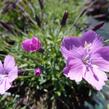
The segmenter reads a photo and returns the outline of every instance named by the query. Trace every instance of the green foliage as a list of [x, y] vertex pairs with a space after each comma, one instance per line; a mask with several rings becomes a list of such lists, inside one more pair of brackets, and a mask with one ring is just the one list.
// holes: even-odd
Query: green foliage
[[[40, 102], [48, 103], [48, 108], [46, 105], [44, 109], [54, 109], [53, 104], [54, 102], [57, 109], [67, 109], [74, 108], [78, 109], [83, 106], [85, 100], [85, 105], [91, 109], [103, 109], [104, 104], [104, 99], [99, 93], [93, 98], [96, 105], [91, 104], [88, 99], [92, 99], [90, 98], [94, 95], [89, 93], [91, 92], [95, 93], [92, 88], [85, 83], [86, 82], [82, 82], [78, 86], [74, 81], [70, 81], [70, 80], [64, 77], [63, 73], [64, 63], [63, 58], [60, 52], [60, 46], [62, 38], [67, 35], [75, 35], [73, 36], [79, 35], [81, 31], [85, 28], [85, 24], [86, 16], [80, 18], [78, 17], [83, 7], [83, 1], [77, 0], [45, 0], [43, 4], [45, 8], [40, 8], [38, 0], [16, 0], [17, 2], [12, 0], [7, 1], [9, 2], [1, 1], [0, 4], [1, 8], [0, 17], [0, 33], [1, 37], [0, 46], [0, 59], [3, 59], [6, 54], [10, 54], [14, 56], [19, 67], [20, 77], [13, 83], [13, 87], [7, 92], [11, 92], [11, 95], [5, 96], [1, 96], [0, 101], [0, 105], [1, 109], [10, 109], [14, 108], [15, 109], [32, 109], [33, 105], [38, 105], [38, 101]], [[41, 40], [44, 51], [43, 53], [38, 52], [34, 53], [27, 53], [22, 50], [21, 45], [22, 41], [27, 38], [30, 38], [35, 35]], [[68, 13], [68, 18], [65, 26], [61, 26], [60, 23], [66, 10]], [[34, 69], [39, 66], [42, 70], [42, 73], [40, 77], [36, 77], [34, 74]], [[75, 24], [78, 25], [78, 28], [75, 27]], [[41, 101], [41, 99], [45, 99], [45, 101]], [[102, 101], [102, 104], [97, 103]], [[40, 104], [39, 108], [42, 105]]]
[[108, 84], [105, 86], [104, 87], [101, 92], [99, 92], [95, 94], [93, 94], [93, 95], [89, 101], [87, 102], [85, 102], [85, 107], [89, 109], [108, 109], [108, 107], [107, 107], [109, 104], [108, 99], [107, 101], [109, 94], [108, 92], [109, 88]]

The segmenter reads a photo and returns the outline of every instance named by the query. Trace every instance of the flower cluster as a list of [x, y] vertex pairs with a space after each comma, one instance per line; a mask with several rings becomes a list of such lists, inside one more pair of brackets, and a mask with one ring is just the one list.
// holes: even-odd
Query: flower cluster
[[[12, 83], [18, 76], [18, 67], [16, 66], [14, 57], [10, 55], [7, 55], [4, 60], [4, 62], [3, 64], [0, 60], [0, 94], [4, 94], [12, 85]], [[41, 43], [39, 39], [36, 37], [32, 37], [32, 39], [27, 39], [22, 42], [22, 47], [24, 51], [29, 52], [34, 52], [38, 51], [41, 47]], [[34, 72], [34, 73], [36, 76], [40, 76], [41, 72], [41, 69], [40, 68], [36, 68]]]
[[[91, 30], [86, 32], [81, 36], [83, 37], [65, 37], [62, 42], [61, 47], [61, 51], [63, 56], [64, 56], [66, 63], [66, 65], [64, 69], [64, 75], [69, 78], [69, 79], [74, 80], [78, 83], [79, 82], [82, 80], [85, 80], [97, 90], [101, 90], [104, 85], [105, 85], [105, 81], [107, 80], [107, 76], [105, 72], [109, 72], [109, 46], [104, 46], [102, 38], [93, 31]], [[18, 76], [18, 68], [16, 65], [14, 57], [10, 55], [7, 55], [4, 60], [4, 62], [3, 64], [0, 60], [0, 94], [4, 94], [12, 85], [12, 83]], [[27, 39], [22, 42], [22, 47], [24, 51], [29, 52], [35, 52], [40, 50], [41, 48], [41, 44], [40, 40], [36, 37], [32, 37], [31, 39]], [[34, 74], [36, 76], [40, 76], [41, 74], [42, 73], [40, 68], [38, 66], [36, 69], [35, 67]]]
[[104, 46], [102, 38], [93, 31], [90, 30], [86, 32], [81, 36], [83, 37], [65, 37], [62, 42], [61, 49], [62, 55], [64, 56], [66, 63], [66, 65], [64, 69], [64, 75], [69, 78], [69, 79], [74, 80], [78, 83], [79, 82], [83, 79], [87, 81], [90, 84], [97, 90], [101, 90], [104, 85], [105, 85], [105, 81], [107, 80], [107, 76], [106, 76], [105, 72], [109, 72], [109, 46]]

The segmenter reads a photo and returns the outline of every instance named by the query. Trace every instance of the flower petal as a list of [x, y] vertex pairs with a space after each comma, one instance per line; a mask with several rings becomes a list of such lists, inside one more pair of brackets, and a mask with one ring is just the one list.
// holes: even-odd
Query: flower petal
[[0, 60], [0, 74], [3, 74], [4, 72], [4, 70], [2, 62]]
[[106, 74], [102, 71], [96, 68], [93, 68], [93, 72], [91, 69], [87, 70], [87, 71], [84, 76], [83, 78], [97, 90], [101, 90], [104, 85], [105, 85], [105, 80], [106, 82], [107, 78]]
[[102, 40], [100, 36], [95, 32], [91, 30], [88, 31], [83, 33], [82, 38], [81, 36], [81, 41], [84, 47], [85, 42], [90, 43], [92, 43], [95, 39], [99, 39], [97, 41], [101, 40], [100, 41], [102, 42]]
[[66, 74], [65, 72], [64, 74], [65, 76], [72, 80], [76, 80], [74, 81], [79, 82], [82, 80], [83, 75], [85, 71], [82, 66], [80, 67], [76, 68], [78, 69], [74, 69], [68, 70], [70, 71]]
[[108, 61], [109, 61], [109, 46], [104, 46], [106, 47], [103, 47], [97, 51], [95, 52], [97, 53], [103, 58]]
[[6, 71], [7, 72], [11, 71], [15, 66], [15, 61], [13, 56], [9, 55], [7, 55], [4, 60], [4, 68]]
[[92, 64], [93, 64], [99, 67], [99, 69], [103, 70], [101, 71], [109, 72], [109, 61], [107, 61], [100, 56], [96, 54], [91, 57], [92, 58], [91, 61], [92, 59]]
[[105, 72], [101, 70], [98, 66], [94, 65], [91, 67], [93, 67], [93, 71], [94, 73], [97, 77], [99, 81], [106, 81], [107, 80], [107, 76]]
[[25, 51], [30, 52], [31, 50], [31, 39], [25, 39], [22, 43], [22, 47]]
[[68, 57], [72, 57], [72, 53], [73, 54], [71, 50], [67, 50], [65, 47], [61, 47], [61, 52], [63, 56], [67, 61]]
[[81, 81], [83, 76], [85, 72], [85, 67], [79, 59], [75, 59], [73, 60], [69, 60], [69, 62], [68, 62], [66, 67], [64, 69], [64, 75], [72, 80], [76, 80], [74, 81], [79, 82]]
[[11, 86], [11, 85], [7, 77], [5, 77], [1, 80], [0, 81], [0, 94], [4, 94]]
[[41, 48], [41, 44], [40, 40], [36, 37], [34, 37], [32, 38], [31, 51], [35, 52], [34, 51], [40, 50], [39, 49]]
[[61, 51], [65, 59], [72, 58], [78, 58], [82, 59], [82, 58], [85, 54], [86, 52], [84, 48], [82, 47], [74, 47], [73, 50], [68, 50], [64, 47], [61, 47]]
[[100, 38], [101, 37], [97, 38], [91, 43], [90, 50], [90, 52], [95, 53], [95, 52], [103, 47], [103, 44]]
[[79, 38], [75, 37], [65, 37], [62, 42], [61, 46], [65, 47], [67, 50], [72, 50], [74, 48], [72, 47], [77, 47], [81, 46], [81, 43]]
[[14, 69], [10, 71], [8, 75], [9, 82], [13, 82], [18, 76], [18, 70], [17, 66], [13, 68]]

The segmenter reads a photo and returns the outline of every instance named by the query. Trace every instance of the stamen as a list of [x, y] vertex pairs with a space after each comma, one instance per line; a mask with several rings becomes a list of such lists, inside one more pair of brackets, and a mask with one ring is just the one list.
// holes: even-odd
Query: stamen
[[87, 43], [85, 40], [84, 48], [88, 51], [90, 51], [91, 47], [91, 43]]
[[95, 73], [94, 72], [92, 67], [90, 68], [93, 74], [93, 75], [98, 82], [99, 80]]

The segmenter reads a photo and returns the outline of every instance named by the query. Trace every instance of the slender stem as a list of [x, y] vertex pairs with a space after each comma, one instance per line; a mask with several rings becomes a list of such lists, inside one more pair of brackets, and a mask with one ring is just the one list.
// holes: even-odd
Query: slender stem
[[18, 76], [17, 80], [18, 79], [22, 79], [29, 78], [35, 77], [33, 75], [30, 75], [26, 76]]
[[[22, 72], [27, 71], [34, 71], [34, 69], [23, 69], [21, 70]], [[19, 69], [19, 71], [20, 71], [20, 70]]]

